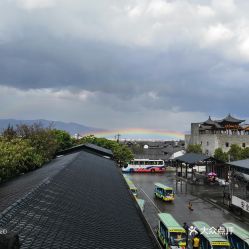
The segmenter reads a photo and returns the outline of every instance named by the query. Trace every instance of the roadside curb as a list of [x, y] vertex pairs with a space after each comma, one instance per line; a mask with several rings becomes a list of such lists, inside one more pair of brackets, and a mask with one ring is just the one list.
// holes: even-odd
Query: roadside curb
[[245, 224], [249, 225], [249, 221], [243, 219], [236, 215], [232, 212], [231, 211], [220, 206], [220, 205], [209, 199], [201, 198], [200, 196], [200, 198], [214, 206], [219, 209], [223, 211], [224, 212], [228, 213], [234, 218]]

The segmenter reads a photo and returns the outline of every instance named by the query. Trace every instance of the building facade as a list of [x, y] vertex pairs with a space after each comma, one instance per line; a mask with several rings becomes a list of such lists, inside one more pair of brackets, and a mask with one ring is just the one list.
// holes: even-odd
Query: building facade
[[236, 144], [243, 148], [249, 147], [249, 125], [244, 124], [245, 120], [236, 119], [229, 114], [228, 116], [223, 119], [219, 120], [213, 120], [209, 117], [206, 121], [199, 123], [191, 123], [191, 135], [185, 135], [185, 148], [187, 148], [189, 144], [201, 144], [202, 152], [205, 154], [213, 156], [216, 149], [221, 148], [224, 152], [228, 152], [232, 144]]
[[182, 151], [185, 149], [185, 142], [180, 140], [181, 141], [123, 141], [123, 143], [130, 147], [130, 148], [133, 152], [136, 159], [149, 159], [154, 160], [161, 159], [165, 161], [169, 160], [172, 155], [177, 152]]

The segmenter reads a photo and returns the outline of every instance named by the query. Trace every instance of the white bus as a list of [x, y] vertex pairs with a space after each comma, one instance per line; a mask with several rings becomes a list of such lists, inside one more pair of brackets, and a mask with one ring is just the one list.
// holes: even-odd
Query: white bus
[[131, 161], [126, 165], [122, 168], [123, 173], [124, 172], [131, 172], [129, 173], [136, 172], [164, 172], [165, 170], [165, 164], [163, 160], [158, 160], [140, 159], [135, 159]]

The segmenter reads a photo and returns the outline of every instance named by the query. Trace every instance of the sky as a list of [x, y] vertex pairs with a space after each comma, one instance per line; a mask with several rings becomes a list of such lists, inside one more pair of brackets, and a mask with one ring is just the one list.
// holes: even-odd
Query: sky
[[77, 122], [85, 125], [107, 129], [120, 129], [133, 128], [156, 129], [184, 132], [190, 130], [190, 123], [205, 121], [209, 115], [214, 118], [222, 118], [230, 113], [236, 117], [249, 120], [248, 110], [249, 50], [249, 1], [239, 0], [93, 0], [0, 0], [0, 118], [33, 119], [41, 118], [71, 122]]

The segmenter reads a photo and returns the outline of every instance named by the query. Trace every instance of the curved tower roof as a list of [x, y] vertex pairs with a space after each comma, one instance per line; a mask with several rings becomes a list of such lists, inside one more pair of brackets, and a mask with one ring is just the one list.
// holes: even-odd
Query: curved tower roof
[[238, 124], [243, 122], [246, 120], [243, 120], [237, 119], [233, 117], [229, 114], [228, 115], [228, 116], [218, 122], [223, 123], [238, 123]]

